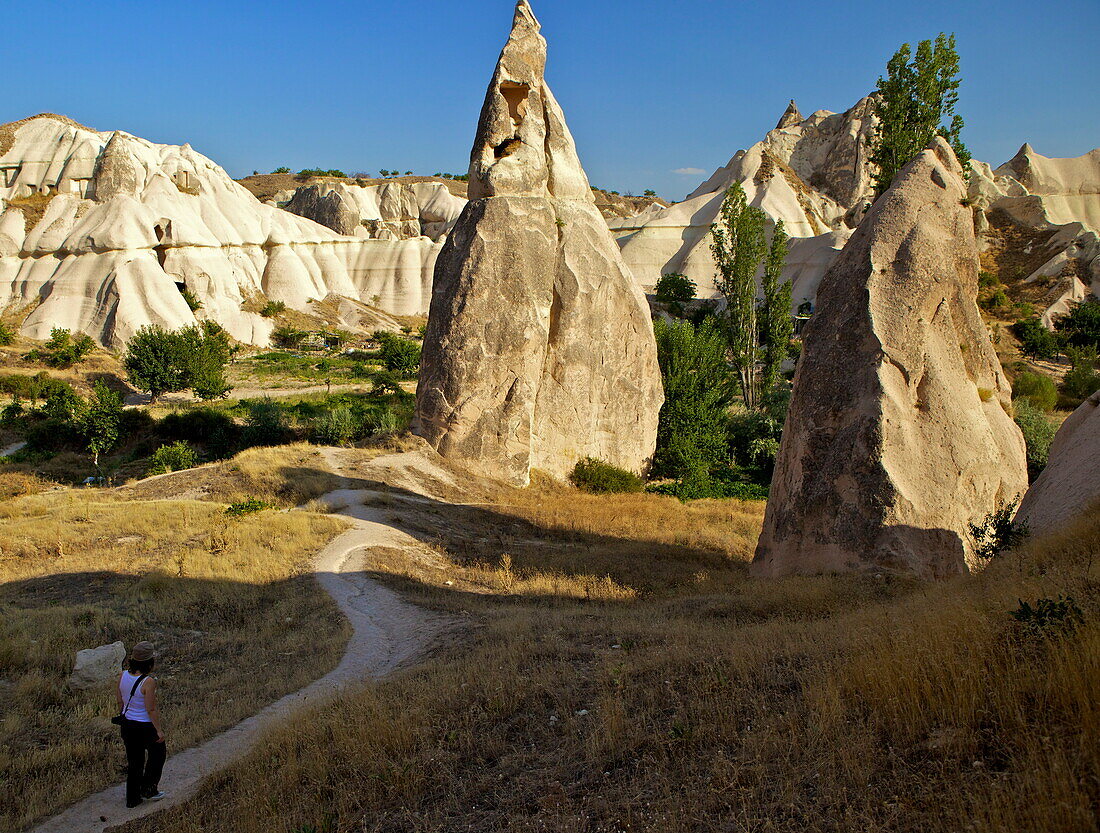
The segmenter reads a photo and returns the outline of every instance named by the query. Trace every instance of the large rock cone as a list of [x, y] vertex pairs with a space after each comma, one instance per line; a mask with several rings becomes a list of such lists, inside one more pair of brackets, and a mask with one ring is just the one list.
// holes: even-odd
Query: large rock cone
[[528, 2], [517, 4], [512, 33], [501, 55], [484, 104], [471, 157], [469, 192], [470, 199], [438, 260], [418, 386], [415, 430], [443, 454], [482, 474], [527, 484], [532, 467], [565, 476], [579, 459], [591, 455], [636, 472], [644, 469], [655, 448], [657, 418], [663, 397], [651, 320], [646, 300], [625, 265], [594, 200], [561, 110], [544, 80], [546, 45]]
[[1063, 424], [1051, 444], [1048, 463], [1040, 476], [1030, 487], [1019, 508], [1016, 521], [1026, 522], [1034, 535], [1053, 532], [1072, 523], [1100, 501], [1100, 391], [1083, 402]]
[[947, 576], [975, 565], [969, 526], [1023, 493], [1027, 485], [1024, 441], [1012, 418], [1009, 388], [976, 306], [978, 256], [962, 170], [948, 144], [938, 138], [899, 174], [890, 190], [877, 201], [820, 284], [817, 311], [807, 331], [755, 563], [757, 571], [766, 575], [857, 569], [866, 567], [899, 569], [927, 577]]

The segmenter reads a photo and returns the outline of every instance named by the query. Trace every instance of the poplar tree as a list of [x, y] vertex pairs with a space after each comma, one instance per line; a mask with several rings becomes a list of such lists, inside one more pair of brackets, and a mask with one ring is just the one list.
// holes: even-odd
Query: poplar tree
[[949, 141], [965, 173], [971, 156], [961, 138], [964, 121], [955, 111], [960, 83], [959, 64], [955, 36], [941, 33], [934, 40], [919, 41], [914, 55], [908, 42], [902, 45], [887, 64], [887, 76], [878, 80], [876, 111], [879, 122], [872, 140], [871, 162], [876, 166], [876, 197], [887, 189], [899, 171], [933, 140], [937, 134]]
[[[745, 406], [750, 409], [757, 408], [762, 398], [778, 381], [780, 368], [790, 340], [790, 282], [779, 283], [787, 248], [787, 237], [781, 221], [777, 222], [770, 248], [765, 237], [766, 216], [762, 210], [748, 205], [741, 183], [735, 183], [727, 192], [716, 223], [711, 226], [712, 249], [717, 269], [715, 284], [726, 303], [719, 316], [727, 340], [729, 360], [738, 378]], [[763, 262], [762, 299], [758, 304], [756, 275]], [[758, 372], [759, 363], [763, 364], [762, 372]]]

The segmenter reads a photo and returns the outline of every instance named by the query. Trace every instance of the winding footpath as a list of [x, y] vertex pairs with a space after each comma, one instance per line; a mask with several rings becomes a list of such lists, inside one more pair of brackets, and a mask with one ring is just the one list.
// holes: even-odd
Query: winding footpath
[[[374, 492], [339, 489], [321, 498], [334, 512], [351, 519], [353, 526], [329, 543], [316, 557], [312, 568], [319, 583], [331, 595], [354, 629], [344, 656], [336, 668], [304, 688], [287, 695], [246, 720], [201, 745], [168, 756], [161, 783], [169, 795], [161, 802], [145, 803], [134, 809], [125, 809], [124, 784], [119, 784], [81, 801], [33, 829], [33, 833], [95, 833], [175, 805], [193, 796], [204, 778], [249, 752], [263, 733], [297, 711], [323, 702], [347, 686], [382, 677], [410, 664], [427, 652], [454, 624], [449, 619], [406, 602], [394, 592], [367, 577], [362, 569], [365, 552], [376, 546], [423, 552], [424, 544], [385, 521], [393, 512], [363, 505], [363, 499], [373, 496]], [[322, 453], [332, 469], [341, 471], [336, 455], [326, 448]]]

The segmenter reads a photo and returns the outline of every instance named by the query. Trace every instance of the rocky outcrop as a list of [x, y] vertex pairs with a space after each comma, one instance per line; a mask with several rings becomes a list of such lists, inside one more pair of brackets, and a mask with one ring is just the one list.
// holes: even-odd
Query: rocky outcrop
[[817, 313], [808, 326], [754, 566], [763, 575], [873, 568], [897, 569], [932, 578], [948, 575], [975, 566], [968, 526], [1025, 492], [1027, 479], [1023, 438], [1009, 414], [1011, 392], [976, 306], [978, 256], [962, 170], [946, 142], [938, 138], [899, 174], [890, 190], [877, 201], [820, 284]]
[[405, 239], [422, 236], [437, 241], [452, 229], [467, 201], [456, 196], [441, 182], [426, 182], [406, 183], [393, 181], [380, 184], [361, 186], [331, 181], [324, 181], [300, 187], [283, 207], [288, 211], [313, 220], [342, 234], [384, 239]]
[[83, 690], [99, 687], [116, 679], [120, 674], [126, 655], [124, 643], [120, 641], [94, 648], [84, 649], [77, 652], [73, 669], [67, 682], [72, 689]]
[[[216, 320], [242, 343], [266, 344], [274, 323], [251, 310], [266, 297], [308, 313], [313, 302], [335, 294], [371, 303], [397, 315], [427, 312], [435, 259], [442, 245], [425, 237], [370, 239], [365, 235], [342, 235], [318, 223], [261, 203], [213, 162], [187, 146], [158, 145], [121, 132], [98, 133], [61, 117], [47, 115], [0, 127], [4, 150], [0, 158], [0, 307], [32, 308], [21, 329], [26, 336], [45, 339], [54, 326], [85, 332], [108, 346], [122, 346], [139, 327], [153, 323], [174, 329], [195, 323], [197, 317]], [[180, 290], [186, 289], [203, 305], [193, 313]]]
[[1029, 144], [1025, 144], [1013, 159], [994, 170], [984, 163], [972, 162], [970, 190], [980, 249], [1004, 280], [1023, 280], [1033, 298], [1040, 289], [1044, 304], [1043, 321], [1050, 327], [1057, 316], [1064, 315], [1072, 304], [1091, 293], [1100, 297], [1100, 148], [1076, 158], [1049, 158], [1036, 153]]
[[595, 202], [561, 110], [545, 82], [546, 43], [527, 0], [518, 2], [511, 35], [502, 53], [484, 103], [471, 157], [469, 201], [438, 260], [420, 373], [414, 429], [443, 454], [480, 473], [523, 484], [534, 467], [564, 477], [580, 457], [593, 456], [634, 471], [643, 471], [655, 447], [657, 419], [663, 396], [647, 302], [623, 262]]
[[715, 266], [710, 249], [710, 226], [716, 219], [728, 187], [740, 182], [750, 204], [762, 209], [771, 221], [782, 220], [798, 253], [795, 261], [789, 260], [784, 278], [792, 280], [792, 300], [795, 306], [814, 298], [818, 282], [855, 227], [873, 194], [869, 140], [874, 127], [873, 100], [868, 96], [841, 115], [822, 110], [803, 120], [793, 100], [766, 139], [736, 154], [682, 202], [663, 210], [650, 210], [622, 220], [608, 220], [628, 265], [643, 287], [650, 291], [663, 274], [680, 271], [696, 282], [700, 298], [715, 297]]
[[1039, 477], [1031, 486], [1018, 509], [1016, 521], [1027, 523], [1032, 534], [1045, 534], [1057, 531], [1071, 524], [1087, 510], [1100, 502], [1100, 479], [1097, 475], [1100, 470], [1100, 391], [1085, 400], [1062, 425], [1050, 447], [1048, 464]]

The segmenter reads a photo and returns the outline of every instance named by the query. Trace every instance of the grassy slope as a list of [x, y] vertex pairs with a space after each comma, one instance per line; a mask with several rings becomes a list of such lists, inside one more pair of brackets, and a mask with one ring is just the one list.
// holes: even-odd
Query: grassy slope
[[[337, 518], [307, 513], [264, 512], [236, 519], [225, 516], [223, 505], [191, 500], [125, 500], [117, 492], [55, 491], [0, 502], [0, 770], [0, 830], [15, 830], [119, 779], [119, 743], [108, 718], [114, 709], [111, 689], [75, 693], [64, 686], [76, 650], [120, 640], [152, 639], [163, 653], [159, 669], [171, 750], [186, 748], [255, 713], [266, 704], [322, 675], [337, 664], [347, 637], [347, 626], [332, 602], [307, 573], [309, 558], [344, 526]], [[263, 482], [274, 481], [280, 469], [271, 466]]]
[[[545, 488], [499, 494], [488, 505], [460, 508], [438, 504], [419, 524], [438, 539], [438, 562], [413, 565], [398, 552], [373, 552], [373, 571], [421, 603], [466, 615], [476, 622], [465, 650], [363, 691], [271, 735], [261, 749], [213, 780], [195, 801], [125, 829], [169, 833], [229, 828], [246, 833], [274, 830], [454, 831], [529, 830], [1007, 831], [1091, 829], [1100, 792], [1100, 637], [1098, 594], [1100, 511], [1060, 538], [1036, 544], [979, 575], [932, 586], [875, 575], [755, 581], [746, 569], [761, 514], [759, 505], [705, 502], [682, 509], [672, 500], [640, 496], [587, 498]], [[1071, 593], [1085, 610], [1085, 626], [1053, 639], [1027, 637], [1007, 614], [1019, 598], [1049, 597]], [[408, 517], [396, 495], [392, 499], [395, 522]]]

